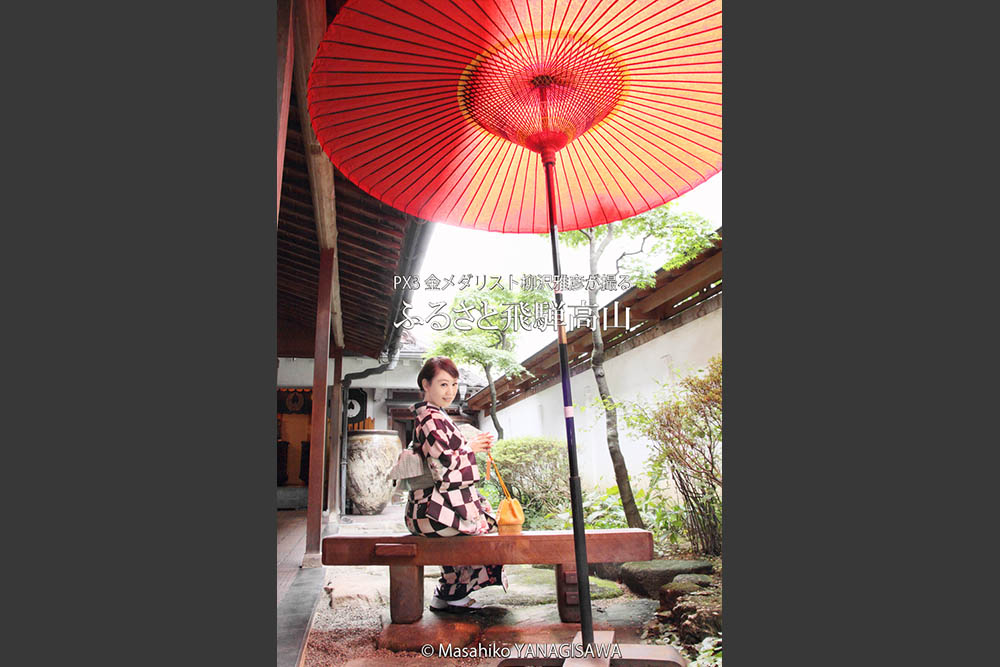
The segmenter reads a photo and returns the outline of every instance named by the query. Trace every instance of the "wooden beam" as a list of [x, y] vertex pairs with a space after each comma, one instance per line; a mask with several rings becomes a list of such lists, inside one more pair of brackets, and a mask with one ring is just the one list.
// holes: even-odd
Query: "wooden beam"
[[291, 226], [285, 225], [280, 225], [277, 230], [278, 235], [286, 237], [288, 242], [304, 248], [309, 246], [300, 244], [310, 244], [314, 242], [314, 240], [304, 236], [294, 230]]
[[279, 294], [278, 303], [279, 307], [284, 306], [294, 310], [297, 314], [306, 315], [311, 336], [313, 334], [312, 327], [315, 319], [316, 309], [316, 304], [314, 300], [308, 300], [296, 294], [291, 293], [287, 290], [279, 286]]
[[[279, 307], [278, 312], [279, 319], [294, 322], [308, 329], [308, 340], [304, 341], [296, 341], [296, 345], [303, 343], [300, 347], [308, 351], [303, 354], [298, 354], [293, 356], [308, 357], [312, 357], [313, 353], [312, 345], [313, 337], [312, 325], [315, 311], [313, 311], [313, 317], [309, 317], [302, 311], [298, 309]], [[279, 339], [279, 346], [283, 338], [287, 339], [288, 337], [284, 336], [279, 325], [278, 337]], [[279, 354], [279, 356], [289, 356], [287, 355]]]
[[280, 208], [280, 195], [282, 187], [283, 168], [288, 122], [289, 105], [292, 77], [292, 67], [294, 59], [292, 31], [292, 0], [278, 0], [277, 5], [278, 20], [277, 27], [277, 100], [278, 107], [277, 122], [277, 193], [276, 220], [277, 225], [277, 212]]
[[374, 328], [370, 330], [359, 325], [352, 321], [350, 329], [351, 340], [359, 340], [368, 341], [368, 345], [372, 345], [371, 340], [381, 340], [385, 334], [385, 330], [383, 329]]
[[305, 222], [307, 223], [310, 228], [315, 228], [315, 218], [312, 206], [312, 199], [311, 190], [306, 180], [307, 192], [307, 197], [304, 198], [290, 192], [284, 186], [281, 195], [282, 211], [294, 213]]
[[[314, 217], [296, 214], [283, 199], [283, 207], [282, 226], [286, 228], [309, 237], [315, 237], [315, 222]], [[320, 249], [319, 246], [317, 239], [317, 248]]]
[[304, 296], [285, 285], [278, 283], [278, 289], [279, 297], [278, 302], [299, 307], [308, 311], [309, 318], [310, 327], [315, 319], [315, 309], [316, 303], [314, 299]]
[[319, 252], [306, 250], [299, 246], [294, 246], [288, 243], [279, 243], [276, 250], [280, 254], [286, 254], [294, 257], [312, 267], [314, 271], [318, 271], [319, 263]]
[[[350, 284], [344, 283], [341, 285], [342, 293], [342, 297], [350, 294], [360, 301], [365, 307], [377, 312], [380, 312], [387, 315], [389, 310], [387, 301], [376, 298], [380, 295], [373, 293], [373, 290], [352, 283]], [[382, 297], [388, 297], [392, 292], [382, 292]]]
[[310, 199], [306, 201], [285, 192], [282, 193], [281, 200], [283, 212], [295, 213], [301, 219], [306, 222], [311, 229], [315, 227], [315, 214], [312, 207], [311, 196], [311, 187], [310, 189]]
[[296, 268], [292, 264], [285, 262], [280, 262], [276, 268], [276, 275], [281, 276], [287, 279], [301, 282], [305, 285], [311, 284], [313, 285], [317, 284], [315, 276], [315, 273], [310, 273], [300, 268]]
[[[316, 267], [318, 267], [319, 250], [314, 238], [311, 242], [305, 242], [291, 234], [286, 230], [279, 226], [278, 231], [278, 247], [296, 250], [305, 255], [312, 255]], [[278, 222], [283, 225], [284, 220]]]
[[[283, 316], [287, 319], [293, 319], [301, 325], [306, 327], [309, 331], [309, 341], [310, 346], [314, 335], [313, 327], [315, 316], [315, 306], [311, 310], [311, 315], [307, 313], [306, 308], [286, 300], [278, 304], [278, 309], [279, 318]], [[310, 352], [307, 356], [312, 357], [312, 351], [310, 347]]]
[[378, 251], [372, 242], [366, 243], [356, 241], [343, 235], [339, 237], [339, 243], [347, 247], [360, 259], [374, 265], [379, 266], [391, 271], [395, 271], [399, 264], [398, 257], [394, 262], [392, 259], [386, 260], [386, 254]]
[[[309, 310], [310, 326], [315, 317], [315, 309], [316, 303], [314, 298], [304, 294], [294, 286], [283, 282], [283, 280], [278, 280], [278, 293], [287, 299], [285, 300], [293, 300], [295, 305], [299, 305]], [[315, 287], [311, 292], [315, 295]]]
[[691, 269], [679, 277], [667, 283], [639, 301], [632, 307], [632, 311], [643, 316], [673, 298], [683, 298], [700, 288], [699, 286], [707, 280], [712, 282], [722, 275], [722, 253], [719, 252]]
[[362, 230], [352, 226], [345, 226], [340, 229], [340, 233], [345, 236], [349, 236], [368, 244], [377, 243], [379, 247], [390, 248], [398, 254], [401, 249], [401, 241], [395, 239], [387, 236], [380, 236], [378, 230], [370, 228]]
[[[402, 240], [406, 234], [404, 230], [406, 223], [400, 218], [392, 217], [388, 216], [376, 217], [372, 211], [366, 210], [344, 198], [338, 197], [337, 205], [338, 209], [342, 208], [351, 213], [358, 223], [372, 228], [378, 231]], [[395, 220], [402, 221], [397, 224], [392, 224], [389, 220]]]
[[696, 296], [693, 299], [680, 303], [692, 294], [681, 294], [669, 300], [649, 313], [650, 319], [657, 320], [661, 320], [670, 317], [707, 299], [722, 291], [723, 286], [721, 282], [714, 287], [710, 287], [711, 284], [721, 280], [721, 273], [718, 278], [710, 277], [701, 283], [700, 288]]
[[[351, 325], [352, 333], [360, 333], [369, 336], [378, 336], [380, 340], [385, 334], [385, 327], [373, 323], [368, 319], [359, 319], [353, 315], [344, 320]], [[365, 310], [359, 310], [358, 315], [364, 315]]]
[[342, 285], [348, 283], [366, 287], [376, 293], [388, 296], [394, 292], [391, 286], [391, 281], [379, 280], [374, 279], [367, 274], [356, 268], [349, 272], [349, 280], [342, 279]]
[[[391, 297], [391, 291], [388, 291], [379, 286], [374, 286], [361, 281], [357, 277], [353, 277], [350, 283], [344, 282], [341, 287], [342, 291], [342, 299], [345, 299], [349, 296], [361, 296], [362, 302], [367, 310], [369, 303], [382, 305], [386, 315], [388, 314], [388, 301]], [[345, 311], [345, 321], [348, 314]]]
[[310, 263], [308, 261], [300, 259], [293, 255], [284, 254], [280, 248], [277, 253], [278, 257], [278, 265], [286, 265], [290, 267], [294, 267], [304, 271], [309, 271], [313, 276], [318, 270], [318, 266]]
[[327, 26], [326, 0], [296, 0], [293, 5], [294, 27], [293, 35], [294, 49], [294, 82], [307, 163], [319, 244], [321, 250], [332, 250], [332, 279], [334, 283], [331, 307], [331, 324], [335, 347], [344, 348], [344, 337], [340, 299], [335, 200], [334, 168], [314, 135], [308, 110], [308, 79], [314, 57]]
[[[289, 180], [282, 183], [282, 194], [297, 199], [306, 199], [311, 201], [311, 192], [308, 186], [308, 180], [304, 183], [298, 184]], [[294, 150], [286, 147], [286, 151], [294, 154]], [[340, 206], [340, 202], [338, 199], [337, 204], [339, 210]]]
[[[552, 378], [547, 376], [552, 368], [557, 368], [559, 364], [558, 345], [554, 351], [541, 357], [535, 362], [526, 364], [524, 368], [533, 373], [536, 377], [524, 376], [516, 382], [506, 375], [494, 383], [497, 396], [497, 406], [500, 410], [506, 401], [516, 397], [517, 392], [524, 392]], [[570, 335], [569, 340], [568, 356], [572, 367], [575, 359], [582, 353], [592, 349], [592, 338], [589, 330], [584, 334]], [[469, 409], [489, 409], [490, 402], [488, 393], [484, 393], [484, 397], [481, 402], [469, 400]]]
[[324, 471], [323, 465], [326, 436], [327, 381], [329, 361], [331, 305], [334, 250], [330, 249], [322, 251], [318, 291], [314, 351], [314, 369], [310, 439], [309, 475], [307, 509], [306, 554], [319, 554], [322, 534], [322, 498]]
[[315, 293], [316, 285], [312, 285], [304, 284], [300, 281], [292, 281], [280, 275], [277, 278], [277, 284], [279, 288], [297, 295], [302, 298], [303, 302], [313, 306], [313, 303], [307, 292]]
[[[472, 536], [457, 536], [444, 540], [407, 534], [389, 536], [369, 536], [339, 535], [323, 538], [322, 561], [324, 565], [379, 565], [402, 566], [434, 565], [443, 562], [458, 565], [473, 565], [485, 562], [508, 564], [574, 563], [573, 530], [558, 531], [527, 531], [514, 535], [489, 534]], [[585, 531], [588, 561], [594, 563], [651, 560], [653, 556], [652, 533], [639, 529], [602, 529]], [[376, 552], [377, 544], [413, 544], [417, 546], [416, 553], [398, 551], [401, 555], [384, 555], [387, 551], [385, 546]]]
[[[393, 274], [369, 265], [361, 265], [352, 261], [348, 266], [350, 277], [363, 276], [371, 282], [378, 285], [388, 287], [392, 292], [394, 279]], [[342, 273], [342, 280], [344, 279]]]

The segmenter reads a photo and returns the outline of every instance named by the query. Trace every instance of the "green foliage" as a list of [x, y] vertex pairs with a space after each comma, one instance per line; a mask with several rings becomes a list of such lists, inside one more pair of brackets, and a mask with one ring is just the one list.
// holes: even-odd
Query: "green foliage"
[[[551, 528], [551, 522], [545, 522], [545, 515], [557, 510], [569, 494], [568, 478], [569, 474], [565, 440], [529, 436], [499, 440], [490, 451], [512, 496], [520, 502], [525, 513], [525, 530], [542, 530]], [[503, 495], [494, 471], [490, 481], [481, 484], [481, 489], [496, 510]], [[487, 456], [477, 455], [481, 478], [485, 480]]]
[[[514, 330], [509, 324], [510, 313], [516, 313], [516, 308], [548, 302], [552, 300], [551, 290], [547, 288], [532, 290], [510, 290], [499, 285], [491, 289], [485, 288], [460, 290], [455, 296], [448, 310], [450, 321], [447, 327], [439, 331], [449, 333], [458, 339], [467, 339], [482, 347], [509, 351], [513, 350], [519, 332]], [[513, 308], [508, 304], [516, 304]]]
[[[604, 238], [610, 234], [614, 240], [631, 239], [628, 249], [616, 259], [616, 272], [622, 272], [628, 275], [632, 284], [641, 287], [653, 286], [655, 272], [659, 267], [667, 270], [683, 265], [719, 238], [708, 220], [694, 213], [674, 211], [675, 204], [668, 203], [639, 215], [618, 222], [582, 230], [560, 232], [558, 236], [560, 242], [570, 248], [589, 246], [599, 247]], [[666, 257], [660, 267], [648, 261], [652, 257]]]
[[[675, 212], [670, 203], [624, 221], [623, 228], [626, 235], [634, 239], [640, 239], [648, 236], [654, 240], [651, 247], [645, 249], [645, 255], [654, 256], [664, 253], [667, 258], [662, 267], [668, 270], [682, 265], [689, 261], [719, 238], [708, 220], [692, 212]], [[641, 262], [631, 264], [636, 275], [647, 273]]]
[[465, 332], [448, 329], [434, 335], [431, 345], [426, 354], [427, 359], [434, 356], [447, 356], [457, 363], [474, 364], [484, 369], [492, 371], [493, 375], [509, 373], [516, 375], [527, 372], [517, 359], [512, 351], [496, 347], [497, 342], [494, 337], [476, 329]]
[[654, 480], [670, 476], [674, 486], [684, 499], [684, 522], [685, 532], [693, 545], [703, 553], [719, 555], [722, 547], [722, 364], [721, 355], [712, 358], [706, 368], [681, 379], [676, 389], [665, 398], [659, 396], [651, 403], [641, 400], [625, 404], [625, 421], [628, 427], [651, 439], [654, 449], [647, 465]]
[[425, 358], [444, 355], [459, 364], [472, 364], [482, 368], [488, 379], [509, 373], [515, 379], [528, 372], [518, 361], [514, 353], [518, 332], [506, 326], [505, 304], [522, 304], [530, 306], [549, 300], [550, 290], [511, 291], [501, 286], [494, 289], [463, 290], [457, 294], [448, 312], [450, 318], [448, 327], [435, 332]]
[[678, 545], [684, 533], [686, 512], [684, 507], [669, 497], [660, 482], [662, 472], [654, 471], [648, 487], [640, 490], [635, 493], [637, 504], [643, 516], [645, 525], [653, 534], [655, 544], [660, 552], [666, 551], [667, 545]]
[[[658, 551], [664, 552], [667, 544], [677, 544], [682, 534], [684, 523], [684, 510], [679, 504], [670, 502], [654, 479], [649, 487], [634, 492], [637, 507], [645, 525], [653, 534]], [[584, 522], [586, 529], [628, 528], [619, 490], [615, 485], [605, 490], [595, 489], [584, 493], [583, 506], [585, 517]], [[551, 529], [572, 529], [571, 501], [566, 497], [558, 511], [549, 514], [545, 518], [551, 521]]]
[[[496, 484], [492, 482], [481, 482], [477, 487], [481, 493], [490, 503], [493, 509], [498, 511], [500, 500], [504, 498], [504, 496], [498, 484]], [[484, 466], [480, 465], [481, 473]], [[477, 455], [477, 462], [479, 457]]]
[[[585, 528], [590, 529], [623, 528], [628, 527], [617, 486], [606, 490], [596, 489], [584, 493], [582, 501]], [[564, 529], [572, 528], [572, 515], [570, 502], [568, 498], [565, 503], [565, 509], [557, 514], [556, 518], [562, 520]]]
[[654, 453], [650, 463], [661, 469], [665, 464], [682, 469], [692, 478], [703, 485], [722, 488], [722, 360], [720, 354], [710, 359], [706, 368], [682, 378], [671, 395], [652, 404], [638, 401], [628, 404], [625, 414], [626, 425], [654, 441]]
[[689, 663], [688, 667], [722, 667], [723, 663], [722, 636], [717, 636], [713, 637], [707, 637], [697, 645], [698, 653], [697, 658]]

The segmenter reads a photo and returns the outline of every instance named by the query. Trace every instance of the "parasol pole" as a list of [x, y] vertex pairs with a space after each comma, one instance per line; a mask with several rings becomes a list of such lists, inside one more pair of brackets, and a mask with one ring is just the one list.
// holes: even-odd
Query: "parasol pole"
[[557, 225], [555, 203], [555, 153], [550, 149], [544, 149], [542, 155], [546, 184], [546, 194], [554, 273], [556, 281], [555, 287], [556, 317], [558, 332], [558, 343], [570, 473], [569, 480], [579, 601], [582, 642], [584, 647], [594, 645], [592, 613], [589, 585], [589, 566], [587, 558], [581, 485], [578, 467], [566, 331], [563, 315], [563, 297], [558, 280], [561, 273], [557, 240]]

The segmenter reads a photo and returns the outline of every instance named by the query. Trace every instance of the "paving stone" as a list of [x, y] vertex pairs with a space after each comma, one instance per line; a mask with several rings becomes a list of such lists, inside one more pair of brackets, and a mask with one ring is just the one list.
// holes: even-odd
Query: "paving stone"
[[701, 588], [696, 582], [685, 582], [674, 581], [660, 587], [659, 594], [660, 610], [672, 610], [678, 598], [683, 595], [701, 590]]
[[712, 577], [706, 574], [678, 574], [673, 580], [673, 582], [681, 583], [685, 582], [698, 584], [700, 586], [706, 587], [712, 585]]
[[590, 573], [603, 579], [616, 582], [621, 580], [621, 569], [624, 563], [591, 563], [589, 566]]
[[712, 564], [705, 560], [654, 560], [650, 561], [628, 562], [623, 564], [621, 572], [622, 580], [632, 591], [639, 595], [652, 598], [657, 596], [661, 586], [671, 582], [679, 574], [708, 574], [712, 572]]

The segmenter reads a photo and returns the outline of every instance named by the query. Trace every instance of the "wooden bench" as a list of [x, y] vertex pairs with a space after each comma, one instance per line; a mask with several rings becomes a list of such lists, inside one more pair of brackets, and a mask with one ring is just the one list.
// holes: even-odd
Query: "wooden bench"
[[[327, 565], [386, 565], [390, 571], [390, 614], [392, 622], [398, 624], [414, 623], [422, 617], [424, 609], [423, 569], [425, 565], [555, 564], [558, 611], [562, 622], [579, 622], [580, 618], [573, 531], [526, 531], [517, 535], [501, 535], [495, 534], [438, 538], [407, 534], [386, 536], [329, 536], [322, 539], [322, 564]], [[652, 535], [649, 531], [637, 529], [586, 530], [587, 554], [589, 563], [640, 561], [653, 559]]]

